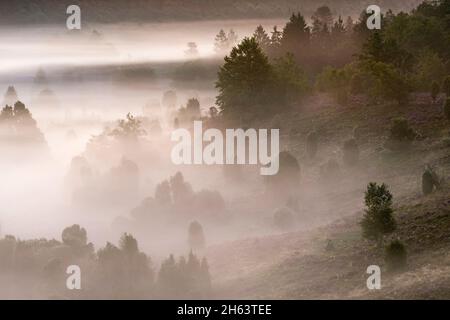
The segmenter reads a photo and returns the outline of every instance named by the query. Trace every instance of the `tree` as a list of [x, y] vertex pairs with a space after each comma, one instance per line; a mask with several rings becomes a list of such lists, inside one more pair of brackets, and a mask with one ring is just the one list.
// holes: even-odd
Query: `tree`
[[145, 130], [141, 128], [141, 121], [137, 119], [130, 113], [126, 114], [126, 119], [121, 119], [119, 120], [116, 128], [111, 131], [110, 135], [116, 137], [120, 139], [133, 140], [137, 140], [141, 136], [146, 134]]
[[263, 114], [271, 104], [273, 81], [273, 71], [267, 57], [263, 52], [254, 38], [245, 38], [238, 46], [233, 48], [229, 56], [226, 56], [224, 65], [220, 67], [216, 84], [219, 94], [216, 98], [216, 103], [220, 108], [223, 115], [233, 118], [241, 117], [244, 114], [256, 116]]
[[69, 246], [73, 246], [78, 247], [85, 246], [87, 243], [87, 233], [85, 229], [80, 227], [77, 223], [73, 225], [64, 229], [62, 233], [62, 239], [63, 243]]
[[232, 29], [230, 29], [227, 36], [227, 50], [228, 50], [233, 47], [238, 43], [238, 36], [236, 32]]
[[327, 6], [322, 6], [318, 8], [317, 8], [315, 12], [313, 14], [311, 18], [313, 21], [315, 20], [319, 21], [321, 25], [324, 25], [331, 29], [333, 22], [333, 16], [329, 7]]
[[346, 28], [342, 18], [343, 17], [339, 16], [338, 20], [335, 22], [331, 30], [332, 34], [334, 38], [340, 38], [346, 32]]
[[435, 103], [440, 90], [440, 89], [439, 85], [437, 81], [433, 81], [431, 87], [431, 95], [433, 102], [434, 103]]
[[440, 186], [440, 180], [438, 176], [431, 166], [427, 165], [422, 175], [422, 191], [424, 195], [430, 194], [436, 187], [437, 190]]
[[283, 33], [277, 29], [277, 26], [274, 26], [272, 32], [271, 31], [270, 43], [271, 47], [278, 48], [281, 44]]
[[262, 49], [262, 50], [267, 51], [270, 45], [270, 39], [268, 35], [264, 29], [261, 25], [259, 25], [253, 34], [253, 36], [258, 44]]
[[119, 247], [125, 254], [125, 255], [129, 257], [138, 254], [139, 252], [137, 240], [130, 234], [128, 233], [124, 233], [121, 237], [119, 243]]
[[201, 225], [198, 221], [194, 221], [190, 223], [188, 231], [188, 242], [191, 249], [192, 250], [200, 250], [204, 248], [205, 246], [205, 239], [203, 229]]
[[19, 99], [18, 96], [17, 92], [14, 86], [8, 86], [7, 90], [5, 93], [4, 98], [3, 105], [9, 105], [11, 106], [15, 104], [18, 100]]
[[172, 203], [171, 192], [171, 188], [169, 182], [166, 180], [157, 185], [155, 191], [155, 199], [159, 205], [164, 206], [170, 205]]
[[181, 172], [177, 172], [174, 176], [170, 177], [170, 181], [169, 181], [172, 194], [173, 203], [176, 204], [184, 204], [191, 199], [192, 199], [194, 193], [190, 184], [184, 180], [184, 178]]
[[365, 193], [365, 203], [366, 207], [364, 216], [360, 224], [363, 230], [363, 236], [368, 239], [373, 240], [377, 240], [378, 244], [381, 245], [384, 235], [393, 232], [396, 228], [396, 223], [393, 216], [392, 201], [393, 196], [392, 195], [385, 184], [379, 185], [373, 182], [370, 182]]
[[223, 54], [227, 52], [229, 48], [229, 44], [227, 36], [224, 30], [222, 28], [217, 35], [216, 34], [214, 45], [214, 49], [217, 54]]
[[190, 98], [187, 103], [186, 108], [186, 112], [187, 110], [188, 114], [195, 118], [200, 117], [200, 103], [198, 99], [194, 98]]

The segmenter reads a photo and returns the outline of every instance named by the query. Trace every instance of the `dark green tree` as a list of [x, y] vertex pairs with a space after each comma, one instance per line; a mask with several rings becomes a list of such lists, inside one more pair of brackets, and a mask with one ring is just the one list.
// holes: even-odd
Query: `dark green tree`
[[270, 45], [270, 39], [268, 35], [264, 29], [261, 25], [259, 25], [253, 34], [253, 36], [258, 44], [262, 49], [262, 50], [267, 51]]
[[381, 246], [384, 235], [391, 233], [396, 229], [396, 223], [393, 216], [392, 201], [393, 197], [385, 184], [379, 185], [373, 182], [368, 184], [365, 194], [365, 202], [366, 208], [365, 213], [361, 222], [361, 225], [364, 237], [371, 240], [376, 240]]
[[273, 71], [267, 57], [263, 52], [254, 38], [245, 38], [238, 46], [233, 48], [229, 56], [226, 56], [224, 65], [220, 67], [216, 84], [219, 94], [216, 99], [216, 103], [220, 107], [222, 114], [231, 118], [238, 118], [245, 114], [250, 114], [256, 116], [264, 114], [272, 104], [273, 88]]
[[405, 245], [399, 240], [393, 240], [388, 245], [385, 250], [385, 261], [389, 271], [397, 271], [401, 270], [405, 268], [407, 264], [407, 251]]

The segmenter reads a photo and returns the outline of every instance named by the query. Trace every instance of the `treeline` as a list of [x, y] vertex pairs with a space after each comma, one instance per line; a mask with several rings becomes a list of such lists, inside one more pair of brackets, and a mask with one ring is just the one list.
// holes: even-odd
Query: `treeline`
[[450, 80], [445, 78], [449, 76], [450, 35], [448, 17], [450, 10], [450, 0], [438, 0], [421, 4], [410, 13], [403, 12], [395, 14], [390, 10], [382, 16], [382, 30], [368, 30], [366, 23], [368, 15], [364, 10], [356, 22], [350, 17], [335, 16], [329, 7], [321, 6], [312, 14], [310, 24], [301, 12], [293, 13], [284, 27], [280, 29], [276, 26], [269, 32], [259, 25], [251, 38], [246, 38], [231, 50], [219, 71], [216, 86], [219, 91], [216, 102], [220, 108], [221, 114], [240, 119], [254, 119], [282, 112], [291, 106], [300, 104], [302, 98], [313, 90], [331, 93], [339, 103], [346, 104], [350, 96], [361, 94], [371, 103], [383, 101], [395, 101], [401, 104], [407, 103], [410, 92], [424, 91], [432, 93], [434, 102], [441, 91], [448, 94]]
[[[93, 0], [12, 0], [0, 3], [0, 24], [33, 24], [60, 23], [65, 27], [66, 9], [71, 4], [81, 5], [84, 22], [95, 23], [130, 22], [128, 21], [143, 22], [187, 20], [268, 18], [288, 16], [293, 10], [303, 9], [306, 14], [310, 14], [317, 5], [316, 0], [304, 0], [300, 2], [293, 0], [261, 0], [256, 3], [252, 1], [226, 0], [209, 0], [205, 1], [193, 0], [177, 0], [173, 1], [159, 0], [145, 0], [133, 1], [131, 6], [120, 0], [111, 0], [107, 1]], [[403, 0], [394, 2], [387, 0], [370, 1], [346, 0], [323, 0], [323, 4], [332, 5], [340, 11], [355, 15], [359, 11], [371, 4], [379, 4], [382, 8], [387, 7], [397, 10], [406, 10], [417, 4], [418, 0]]]
[[[4, 298], [37, 298], [79, 298], [83, 299], [114, 298], [124, 299], [133, 298], [145, 299], [152, 298], [204, 298], [211, 294], [211, 285], [208, 264], [205, 258], [201, 259], [191, 252], [186, 258], [182, 256], [177, 260], [172, 254], [163, 262], [158, 271], [154, 266], [149, 256], [139, 250], [138, 241], [130, 234], [124, 233], [117, 246], [109, 242], [102, 248], [95, 252], [93, 244], [88, 242], [86, 230], [78, 225], [74, 225], [64, 229], [60, 241], [52, 239], [21, 240], [9, 235], [0, 240], [0, 295]], [[69, 265], [76, 265], [80, 267], [81, 273], [81, 290], [69, 290], [65, 284], [69, 275], [65, 271]]]

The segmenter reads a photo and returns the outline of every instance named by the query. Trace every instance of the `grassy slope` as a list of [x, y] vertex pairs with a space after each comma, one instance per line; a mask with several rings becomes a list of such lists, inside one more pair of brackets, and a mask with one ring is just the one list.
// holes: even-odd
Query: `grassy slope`
[[[442, 138], [448, 128], [448, 122], [443, 118], [441, 104], [432, 105], [426, 96], [419, 95], [414, 98], [415, 103], [402, 107], [388, 105], [370, 106], [354, 103], [347, 107], [340, 107], [323, 97], [316, 97], [300, 110], [294, 110], [284, 118], [285, 132], [297, 127], [298, 134], [285, 139], [285, 144], [301, 160], [303, 173], [302, 179], [303, 185], [313, 184], [317, 176], [318, 166], [307, 162], [303, 155], [305, 134], [314, 126], [321, 132], [321, 149], [317, 161], [325, 161], [351, 133], [352, 128], [356, 125], [362, 128], [360, 143], [362, 152], [361, 167], [350, 170], [344, 169], [342, 180], [333, 182], [332, 187], [322, 191], [334, 206], [322, 214], [334, 221], [324, 226], [308, 230], [237, 241], [210, 248], [208, 256], [218, 297], [239, 298], [285, 298], [289, 299], [308, 298], [450, 298], [450, 189], [447, 181], [442, 190], [428, 196], [423, 196], [420, 191], [420, 178], [424, 164], [429, 163], [438, 167], [441, 175], [448, 177], [450, 170], [450, 148], [442, 143]], [[404, 273], [392, 274], [384, 270], [383, 251], [361, 238], [361, 231], [358, 224], [362, 215], [362, 191], [369, 180], [388, 183], [393, 191], [398, 229], [390, 238], [398, 237], [406, 243], [409, 255], [408, 269]], [[383, 156], [381, 149], [391, 118], [404, 115], [422, 136], [406, 154], [394, 156]], [[366, 267], [377, 263], [382, 269], [382, 290], [369, 291], [366, 287]], [[325, 251], [326, 239], [331, 239], [335, 247], [333, 251]]]

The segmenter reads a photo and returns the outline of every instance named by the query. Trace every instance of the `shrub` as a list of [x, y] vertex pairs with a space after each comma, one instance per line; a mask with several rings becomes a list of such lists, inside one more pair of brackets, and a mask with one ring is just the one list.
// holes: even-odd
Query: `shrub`
[[352, 166], [358, 163], [359, 159], [359, 148], [357, 143], [355, 139], [350, 139], [346, 141], [345, 142], [343, 148], [343, 160], [346, 165], [351, 166]]
[[392, 201], [393, 196], [392, 195], [385, 184], [379, 185], [372, 182], [368, 184], [365, 194], [365, 202], [366, 208], [365, 213], [361, 222], [361, 225], [364, 237], [371, 240], [377, 240], [380, 246], [382, 242], [383, 236], [392, 232], [396, 229], [396, 223], [393, 216]]
[[446, 100], [444, 107], [444, 113], [447, 119], [450, 120], [450, 98], [449, 96]]
[[431, 95], [433, 102], [435, 102], [439, 93], [440, 89], [439, 84], [435, 81], [434, 80], [431, 86]]
[[435, 188], [439, 188], [440, 184], [439, 178], [438, 176], [430, 166], [427, 166], [424, 171], [422, 175], [422, 190], [424, 195], [430, 194], [433, 190]]
[[306, 150], [308, 157], [312, 159], [313, 158], [316, 156], [318, 148], [318, 134], [315, 130], [308, 133], [306, 140]]
[[294, 224], [294, 216], [292, 212], [289, 208], [285, 207], [284, 208], [280, 208], [275, 211], [273, 217], [273, 221], [275, 226], [279, 229], [285, 231], [290, 230], [293, 228]]
[[404, 244], [399, 240], [393, 240], [388, 245], [385, 250], [385, 261], [387, 266], [389, 270], [394, 271], [400, 270], [406, 268], [407, 258], [407, 252]]

